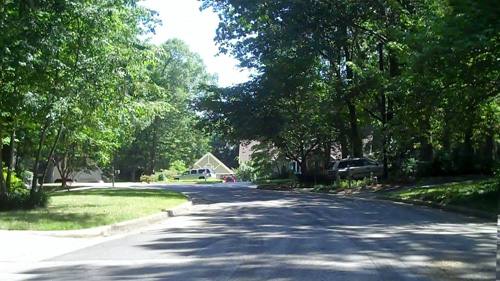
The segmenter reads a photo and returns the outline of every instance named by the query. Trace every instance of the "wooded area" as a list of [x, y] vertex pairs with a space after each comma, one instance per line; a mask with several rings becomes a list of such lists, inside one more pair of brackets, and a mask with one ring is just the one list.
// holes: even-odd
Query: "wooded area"
[[279, 148], [279, 154], [299, 163], [303, 172], [322, 170], [331, 159], [332, 149], [338, 149], [340, 158], [369, 156], [383, 162], [386, 174], [398, 178], [414, 175], [452, 175], [477, 173], [492, 174], [499, 161], [500, 121], [500, 34], [500, 6], [498, 1], [486, 0], [358, 1], [346, 0], [310, 1], [285, 1], [203, 0], [203, 7], [221, 13], [221, 19], [216, 38], [222, 52], [230, 53], [240, 60], [242, 66], [253, 68], [256, 74], [250, 82], [229, 88], [210, 88], [209, 93], [198, 100], [198, 109], [204, 112], [202, 120], [204, 126], [233, 140], [257, 140]]
[[190, 102], [199, 91], [199, 84], [216, 84], [216, 77], [208, 74], [200, 57], [190, 51], [185, 43], [176, 39], [169, 40], [159, 47], [140, 39], [154, 32], [159, 21], [155, 12], [140, 6], [136, 0], [47, 0], [41, 1], [19, 0], [0, 0], [0, 136], [0, 170], [5, 171], [0, 179], [1, 194], [5, 195], [24, 187], [18, 178], [27, 179], [30, 170], [34, 175], [31, 193], [42, 190], [49, 163], [53, 163], [60, 173], [63, 186], [74, 171], [100, 166], [110, 179], [115, 167], [134, 172], [139, 169], [145, 175], [168, 166], [179, 159], [188, 165], [209, 150], [210, 138], [193, 129], [197, 116], [190, 108]]
[[207, 151], [211, 151], [231, 167], [237, 166], [234, 144], [256, 139], [268, 153], [257, 154], [262, 175], [272, 159], [289, 159], [297, 161], [305, 172], [323, 169], [337, 149], [340, 157], [369, 156], [383, 162], [387, 173], [397, 178], [417, 173], [424, 175], [450, 175], [476, 173], [492, 174], [498, 168], [500, 132], [499, 61], [500, 39], [499, 3], [492, 0], [354, 1], [350, 0], [306, 1], [285, 1], [201, 0], [202, 8], [219, 12], [221, 20], [216, 39], [222, 53], [230, 53], [256, 73], [249, 82], [227, 88], [216, 88], [216, 77], [208, 73], [201, 59], [180, 40], [172, 39], [158, 47], [140, 39], [154, 31], [159, 22], [156, 13], [139, 5], [137, 0], [2, 0], [0, 4], [0, 144], [0, 194], [9, 194], [31, 170], [34, 176], [31, 193], [42, 190], [49, 163], [53, 162], [61, 175], [63, 185], [73, 171], [97, 164], [110, 176], [115, 168], [121, 169], [123, 180], [135, 180], [142, 174], [151, 174], [161, 169], [188, 166]]

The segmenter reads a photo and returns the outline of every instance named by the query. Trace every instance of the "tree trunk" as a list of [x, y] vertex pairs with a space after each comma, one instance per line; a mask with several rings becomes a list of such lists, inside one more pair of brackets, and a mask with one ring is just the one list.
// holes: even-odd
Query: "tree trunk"
[[36, 193], [38, 177], [38, 172], [39, 162], [41, 157], [41, 153], [44, 145], [46, 135], [51, 122], [51, 118], [47, 118], [40, 134], [39, 144], [33, 168], [33, 172], [34, 178], [32, 185], [31, 192], [32, 195]]
[[349, 146], [347, 138], [346, 129], [342, 127], [340, 130], [339, 141], [340, 139], [341, 151], [341, 157], [343, 158], [347, 158], [349, 155]]
[[[388, 153], [387, 148], [388, 142], [387, 129], [388, 117], [387, 98], [386, 89], [382, 85], [380, 98], [379, 109], [381, 117], [382, 129], [382, 147], [383, 169], [383, 177], [386, 178], [388, 177]], [[379, 57], [379, 70], [383, 73], [385, 68], [384, 53], [383, 54], [384, 47], [384, 43], [379, 43], [378, 47]]]
[[432, 145], [427, 134], [430, 132], [431, 124], [430, 126], [430, 121], [428, 116], [421, 116], [423, 117], [420, 123], [420, 126], [422, 133], [420, 137], [420, 160], [428, 162], [432, 161], [433, 157], [433, 150]]
[[472, 125], [469, 125], [465, 132], [464, 145], [463, 154], [460, 156], [462, 157], [461, 162], [461, 168], [462, 172], [467, 174], [470, 173], [474, 172], [473, 162], [474, 156], [474, 152], [473, 148], [472, 143], [473, 130]]
[[158, 138], [158, 129], [160, 118], [156, 116], [153, 122], [153, 139], [152, 143], [151, 152], [150, 173], [151, 175], [155, 173], [156, 159], [157, 146]]
[[331, 160], [332, 142], [333, 141], [329, 140], [328, 141], [324, 143], [324, 155], [323, 166], [323, 170], [325, 170], [328, 166]]
[[64, 188], [66, 187], [67, 183], [67, 179], [69, 175], [69, 171], [67, 165], [67, 154], [64, 154], [62, 158], [56, 157], [54, 162], [55, 162], [56, 167], [61, 177], [61, 187]]
[[3, 123], [1, 117], [0, 120], [0, 174], [0, 194], [7, 194], [7, 191], [6, 186], [4, 181], [3, 170], [2, 152], [3, 150], [3, 143], [1, 140], [3, 136]]
[[308, 171], [307, 159], [306, 158], [302, 158], [299, 164], [300, 164], [301, 169], [301, 173], [304, 174], [306, 174]]
[[6, 188], [8, 194], [11, 190], [12, 174], [14, 172], [15, 162], [15, 147], [16, 127], [16, 123], [14, 119], [13, 121], [13, 128], [11, 133], [10, 144], [9, 158], [9, 162], [6, 180]]
[[352, 148], [352, 156], [356, 158], [364, 157], [363, 156], [362, 145], [362, 141], [358, 125], [357, 114], [355, 106], [352, 102], [348, 101], [346, 103], [348, 107], [349, 113], [350, 132], [350, 136]]
[[42, 189], [49, 166], [49, 165], [53, 160], [53, 155], [58, 142], [60, 138], [62, 132], [64, 128], [64, 123], [65, 122], [61, 121], [59, 127], [56, 138], [52, 147], [49, 153], [47, 164], [44, 170], [44, 171], [40, 185], [40, 189]]

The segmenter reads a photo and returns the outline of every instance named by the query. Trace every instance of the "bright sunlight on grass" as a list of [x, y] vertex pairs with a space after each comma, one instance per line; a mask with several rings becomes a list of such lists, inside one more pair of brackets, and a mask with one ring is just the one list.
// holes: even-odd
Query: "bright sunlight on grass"
[[454, 205], [459, 206], [495, 213], [497, 212], [498, 204], [498, 181], [492, 180], [484, 180], [475, 182], [452, 184], [438, 187], [428, 188], [417, 188], [409, 190], [391, 192], [386, 195], [402, 199], [413, 199], [437, 203]]
[[172, 191], [162, 190], [100, 189], [87, 190], [52, 193], [51, 198], [51, 203], [48, 208], [25, 211], [0, 212], [0, 229], [15, 230], [69, 230], [90, 228], [148, 216], [188, 201], [187, 197], [181, 193]]

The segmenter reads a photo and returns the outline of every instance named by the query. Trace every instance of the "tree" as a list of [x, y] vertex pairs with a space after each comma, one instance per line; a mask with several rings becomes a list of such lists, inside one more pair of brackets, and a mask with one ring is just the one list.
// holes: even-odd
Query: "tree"
[[[151, 174], [161, 168], [168, 168], [175, 160], [182, 160], [188, 165], [192, 164], [208, 150], [208, 137], [195, 130], [196, 115], [190, 108], [191, 101], [201, 90], [199, 85], [214, 83], [214, 77], [208, 74], [202, 61], [198, 54], [190, 52], [188, 46], [180, 40], [172, 39], [167, 41], [159, 47], [150, 46], [154, 53], [154, 62], [148, 66], [149, 81], [159, 90], [150, 93], [149, 98], [151, 102], [168, 104], [170, 106], [161, 108], [154, 115], [151, 124], [144, 127], [137, 127], [135, 133], [135, 139], [133, 143], [122, 150], [120, 154], [125, 155], [120, 161], [123, 170], [129, 171], [133, 174], [140, 168], [143, 172]], [[133, 164], [126, 167], [125, 162]]]

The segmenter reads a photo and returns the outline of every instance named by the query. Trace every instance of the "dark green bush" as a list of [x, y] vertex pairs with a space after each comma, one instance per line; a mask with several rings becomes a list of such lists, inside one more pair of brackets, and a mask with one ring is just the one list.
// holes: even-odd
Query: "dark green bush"
[[27, 210], [31, 209], [47, 207], [50, 203], [50, 198], [48, 194], [42, 191], [37, 192], [32, 195], [32, 194], [24, 190], [21, 192], [12, 192], [7, 195], [0, 195], [0, 211], [19, 210]]

